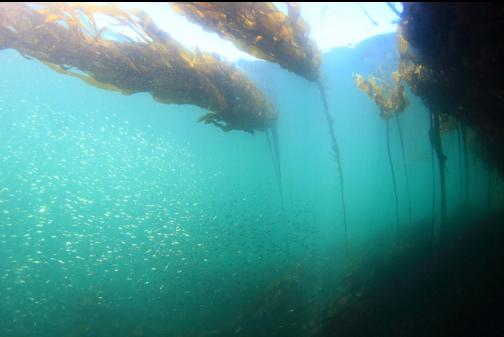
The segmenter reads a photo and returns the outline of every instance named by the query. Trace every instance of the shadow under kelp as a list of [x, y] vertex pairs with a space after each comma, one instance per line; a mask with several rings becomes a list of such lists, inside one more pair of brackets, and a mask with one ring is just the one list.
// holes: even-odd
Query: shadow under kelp
[[[502, 266], [504, 262], [504, 229], [501, 225], [504, 213], [477, 218], [477, 215], [461, 211], [450, 223], [453, 229], [441, 246], [431, 244], [427, 230], [417, 229], [399, 250], [386, 257], [370, 260], [365, 264], [365, 268], [373, 269], [370, 275], [359, 287], [358, 291], [353, 290], [332, 305], [329, 316], [317, 337], [340, 336], [500, 336], [504, 333], [504, 327], [498, 323], [498, 306], [503, 295], [504, 273]], [[427, 221], [424, 227], [429, 227]]]
[[320, 288], [315, 287], [311, 291], [307, 291], [307, 285], [312, 285], [318, 282], [311, 271], [309, 263], [304, 262], [297, 264], [266, 286], [258, 286], [255, 292], [250, 294], [248, 302], [236, 307], [237, 316], [230, 319], [227, 324], [218, 331], [214, 331], [207, 336], [222, 337], [226, 336], [257, 337], [312, 336], [318, 329], [317, 318], [321, 316], [322, 310], [318, 303], [321, 298]]

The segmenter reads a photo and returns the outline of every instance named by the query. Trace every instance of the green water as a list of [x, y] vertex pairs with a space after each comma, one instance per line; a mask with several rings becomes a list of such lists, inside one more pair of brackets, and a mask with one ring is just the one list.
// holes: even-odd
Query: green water
[[[345, 296], [341, 281], [349, 267], [370, 254], [387, 253], [394, 248], [396, 229], [395, 206], [385, 139], [385, 124], [373, 102], [355, 87], [351, 73], [375, 73], [382, 66], [393, 68], [397, 59], [393, 34], [363, 42], [354, 49], [341, 48], [324, 55], [323, 73], [342, 158], [347, 209], [349, 250], [345, 251], [339, 181], [317, 86], [269, 63], [240, 61], [240, 65], [272, 99], [280, 113], [278, 125], [284, 196], [282, 204], [265, 133], [224, 132], [212, 126], [195, 123], [204, 110], [191, 106], [162, 105], [146, 94], [126, 96], [90, 87], [76, 79], [57, 74], [35, 60], [28, 60], [11, 50], [0, 51], [0, 329], [2, 337], [217, 336], [311, 336], [320, 328], [330, 306]], [[400, 115], [412, 196], [407, 195], [397, 128], [391, 123], [391, 147], [398, 188], [400, 229], [405, 233], [414, 226], [429, 226], [432, 213], [432, 177], [428, 111], [416, 96], [409, 94], [410, 107]], [[490, 204], [487, 166], [474, 152], [470, 152], [469, 207], [487, 213], [502, 203], [502, 190], [496, 178], [491, 176]], [[464, 187], [456, 132], [443, 135], [447, 164], [448, 219], [463, 205]], [[436, 186], [435, 213], [439, 218], [439, 192]], [[408, 196], [412, 206], [412, 223], [408, 221]]]

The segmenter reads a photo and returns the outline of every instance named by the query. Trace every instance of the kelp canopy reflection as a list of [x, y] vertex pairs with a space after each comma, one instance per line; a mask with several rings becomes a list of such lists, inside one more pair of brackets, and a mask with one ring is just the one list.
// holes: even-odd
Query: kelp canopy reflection
[[[247, 131], [264, 130], [272, 126], [276, 120], [276, 112], [272, 105], [248, 78], [232, 65], [213, 55], [196, 51], [192, 53], [177, 42], [165, 32], [158, 28], [147, 14], [139, 10], [127, 11], [114, 4], [54, 3], [0, 3], [0, 49], [13, 48], [25, 56], [36, 58], [56, 70], [65, 74], [78, 77], [90, 84], [104, 89], [118, 91], [127, 95], [139, 92], [148, 92], [161, 103], [194, 104], [210, 111], [199, 120], [211, 123], [226, 131], [234, 129]], [[109, 22], [130, 32], [123, 34], [106, 27], [100, 27], [98, 22]]]

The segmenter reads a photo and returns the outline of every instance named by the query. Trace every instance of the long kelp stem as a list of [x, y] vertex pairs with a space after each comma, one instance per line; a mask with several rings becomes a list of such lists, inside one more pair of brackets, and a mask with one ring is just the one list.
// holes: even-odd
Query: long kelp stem
[[491, 208], [491, 204], [492, 186], [492, 182], [493, 170], [491, 165], [490, 162], [487, 161], [487, 176], [488, 180], [487, 197], [487, 211], [489, 212]]
[[386, 2], [387, 6], [399, 17], [401, 17], [401, 14], [396, 8], [392, 2]]
[[329, 112], [328, 102], [326, 92], [324, 86], [319, 80], [317, 83], [321, 94], [324, 110], [325, 115], [329, 130], [329, 133], [331, 140], [333, 154], [335, 159], [338, 171], [340, 182], [340, 188], [341, 200], [343, 215], [344, 235], [345, 245], [345, 249], [348, 250], [348, 235], [347, 228], [346, 209], [344, 193], [344, 185], [343, 172], [342, 165], [340, 157], [339, 149], [336, 138], [333, 124], [334, 122]]
[[272, 140], [273, 150], [274, 156], [276, 159], [276, 168], [278, 184], [281, 198], [282, 208], [284, 207], [284, 197], [282, 183], [282, 177], [281, 162], [279, 146], [277, 127], [276, 124], [271, 128]]
[[432, 206], [431, 229], [431, 243], [434, 243], [435, 239], [435, 194], [436, 196], [435, 189], [436, 189], [435, 182], [435, 165], [434, 152], [434, 148], [432, 140], [432, 136], [434, 132], [433, 119], [433, 114], [430, 114], [430, 122], [429, 137], [431, 145], [431, 161], [432, 183]]
[[461, 131], [462, 126], [460, 121], [457, 121], [457, 134], [458, 150], [459, 160], [458, 158], [459, 164], [459, 172], [460, 182], [459, 187], [462, 195], [464, 191], [464, 184], [465, 180], [464, 175], [465, 175], [463, 165], [463, 160], [464, 162], [463, 155], [462, 134], [462, 129]]
[[278, 143], [278, 139], [275, 127], [275, 131], [271, 130], [271, 138], [273, 138], [273, 142], [270, 138], [269, 131], [266, 131], [266, 136], [269, 150], [273, 165], [280, 195], [282, 210], [284, 206], [282, 179], [279, 156]]
[[440, 130], [439, 117], [438, 113], [432, 112], [433, 123], [433, 127], [431, 130], [431, 143], [437, 155], [439, 168], [440, 184], [440, 197], [441, 207], [440, 211], [441, 215], [441, 221], [440, 234], [442, 240], [446, 232], [446, 190], [445, 171], [445, 167], [446, 157], [443, 152], [441, 138]]
[[363, 5], [358, 2], [357, 3], [357, 4], [364, 14], [370, 21], [374, 26], [378, 26], [378, 24], [372, 17], [368, 12]]
[[[266, 133], [267, 142], [275, 173], [277, 181], [280, 196], [281, 208], [281, 220], [280, 220], [283, 225], [284, 233], [284, 237], [286, 252], [290, 252], [289, 235], [288, 224], [285, 220], [284, 213], [284, 200], [281, 171], [280, 164], [278, 144], [278, 138], [276, 129], [275, 125], [271, 130], [271, 137], [268, 129]], [[269, 138], [273, 138], [273, 140]]]
[[398, 113], [397, 115], [396, 113], [395, 117], [399, 134], [400, 143], [404, 169], [405, 178], [407, 194], [408, 206], [408, 210], [409, 224], [411, 224], [412, 220], [411, 199], [410, 186], [409, 181], [409, 177], [407, 167], [405, 152], [404, 147], [403, 135]]
[[386, 139], [388, 156], [391, 174], [392, 175], [393, 187], [395, 201], [396, 217], [396, 240], [398, 244], [399, 242], [400, 237], [399, 228], [399, 208], [397, 190], [395, 173], [392, 159], [391, 155], [390, 144], [390, 134], [389, 119], [387, 119], [386, 122]]
[[467, 208], [469, 205], [469, 167], [468, 162], [469, 160], [468, 156], [467, 137], [467, 130], [465, 126], [461, 124], [462, 138], [463, 143], [464, 161], [464, 180], [465, 178], [464, 186], [465, 190], [464, 195], [464, 206]]

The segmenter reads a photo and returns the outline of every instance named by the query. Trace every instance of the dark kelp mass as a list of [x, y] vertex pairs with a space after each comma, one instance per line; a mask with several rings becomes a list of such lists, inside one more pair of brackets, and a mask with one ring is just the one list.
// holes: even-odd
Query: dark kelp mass
[[[126, 11], [114, 4], [59, 3], [36, 5], [21, 3], [1, 3], [0, 8], [0, 49], [13, 48], [25, 56], [36, 58], [62, 73], [79, 77], [88, 83], [104, 89], [115, 90], [127, 95], [139, 92], [150, 92], [156, 100], [164, 103], [193, 104], [212, 111], [199, 119], [206, 123], [211, 123], [225, 130], [237, 129], [250, 132], [267, 129], [275, 123], [276, 113], [273, 107], [251, 81], [233, 66], [210, 54], [189, 51], [156, 26], [150, 17], [141, 11]], [[116, 41], [106, 38], [106, 29], [98, 27], [97, 16], [104, 16], [117, 21], [119, 25], [132, 31], [136, 40], [129, 36], [116, 34]]]
[[499, 112], [504, 109], [504, 98], [502, 86], [502, 74], [504, 51], [498, 35], [502, 27], [502, 19], [504, 8], [503, 4], [486, 4], [482, 5], [470, 3], [440, 4], [428, 3], [405, 3], [400, 26], [405, 40], [412, 48], [405, 50], [401, 57], [416, 68], [405, 79], [416, 95], [420, 96], [430, 110], [453, 115], [465, 125], [474, 127], [479, 137], [484, 143], [484, 156], [493, 164], [504, 170], [504, 120]]

